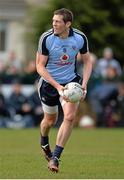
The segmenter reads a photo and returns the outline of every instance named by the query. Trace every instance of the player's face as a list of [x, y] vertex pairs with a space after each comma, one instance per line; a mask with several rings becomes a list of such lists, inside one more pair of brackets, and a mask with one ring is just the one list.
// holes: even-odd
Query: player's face
[[61, 15], [54, 15], [53, 18], [53, 23], [52, 23], [54, 31], [54, 34], [59, 35], [60, 35], [64, 34], [68, 32], [68, 29], [70, 25], [70, 22], [65, 23], [63, 20], [63, 16]]

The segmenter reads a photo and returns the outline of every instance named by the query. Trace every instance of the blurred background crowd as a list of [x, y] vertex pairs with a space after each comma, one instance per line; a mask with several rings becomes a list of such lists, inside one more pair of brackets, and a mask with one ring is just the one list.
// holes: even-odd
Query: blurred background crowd
[[[122, 23], [120, 29], [120, 20], [124, 19], [124, 15], [122, 12], [120, 7], [124, 7], [123, 1], [108, 0], [107, 5], [102, 2], [95, 0], [93, 6], [91, 0], [87, 2], [86, 0], [83, 3], [79, 0], [75, 7], [72, 6], [73, 3], [53, 0], [46, 1], [42, 0], [31, 1], [25, 0], [0, 0], [0, 127], [15, 128], [35, 127], [38, 126], [43, 117], [42, 106], [39, 99], [37, 89], [37, 82], [39, 77], [36, 71], [35, 61], [35, 57], [38, 41], [40, 34], [51, 26], [50, 21], [51, 23], [50, 17], [52, 17], [53, 10], [64, 7], [71, 9], [74, 13], [74, 15], [78, 13], [78, 17], [76, 16], [75, 24], [74, 25], [81, 30], [88, 36], [89, 42], [91, 59], [93, 63], [93, 71], [88, 84], [88, 93], [85, 101], [80, 103], [76, 119], [75, 126], [86, 127], [84, 128], [105, 127], [111, 128], [114, 127], [124, 127], [124, 74], [123, 61], [122, 38], [124, 35]], [[77, 55], [77, 70], [81, 77], [82, 75], [83, 64], [80, 60], [80, 54]], [[59, 126], [62, 120], [63, 115], [61, 107], [59, 107], [59, 112], [58, 121], [55, 125], [55, 128]], [[100, 8], [99, 17], [94, 13], [96, 8]], [[113, 18], [119, 7], [119, 13], [114, 21]], [[102, 32], [100, 28], [105, 28], [106, 31]], [[108, 11], [111, 14], [107, 14], [107, 9]], [[87, 6], [89, 10], [86, 12]], [[93, 23], [98, 22], [100, 23]]]

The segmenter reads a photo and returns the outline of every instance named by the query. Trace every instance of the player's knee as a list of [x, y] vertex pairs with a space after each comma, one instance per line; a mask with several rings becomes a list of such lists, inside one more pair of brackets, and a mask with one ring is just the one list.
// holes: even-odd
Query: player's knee
[[53, 126], [56, 120], [55, 118], [50, 118], [48, 119], [43, 119], [41, 123], [41, 126], [44, 127], [49, 127]]
[[65, 120], [71, 123], [73, 123], [75, 118], [75, 114], [73, 113], [68, 113], [70, 114], [66, 114], [64, 118]]
[[47, 122], [49, 126], [49, 127], [53, 126], [56, 120], [57, 119], [49, 119]]

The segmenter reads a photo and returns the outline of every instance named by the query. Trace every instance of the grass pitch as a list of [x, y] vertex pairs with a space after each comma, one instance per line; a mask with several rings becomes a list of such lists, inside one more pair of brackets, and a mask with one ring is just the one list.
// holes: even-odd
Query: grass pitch
[[[54, 174], [47, 169], [47, 163], [40, 151], [39, 140], [40, 142], [39, 133], [39, 129], [32, 129], [14, 130], [0, 129], [0, 179], [7, 178], [11, 179], [15, 178], [26, 179], [46, 179], [44, 178], [53, 179], [84, 179], [95, 179], [99, 178], [114, 179], [119, 179], [124, 178], [124, 129], [96, 129], [92, 130], [74, 129], [71, 137], [63, 153], [60, 164], [60, 171], [58, 174]], [[52, 129], [50, 136], [51, 146], [54, 147], [55, 139], [57, 131], [56, 129]]]

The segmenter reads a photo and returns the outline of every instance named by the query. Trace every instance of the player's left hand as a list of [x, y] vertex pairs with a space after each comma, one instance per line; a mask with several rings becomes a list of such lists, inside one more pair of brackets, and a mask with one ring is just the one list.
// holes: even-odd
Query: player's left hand
[[85, 99], [87, 92], [87, 87], [82, 85], [83, 95], [80, 101], [83, 101]]

